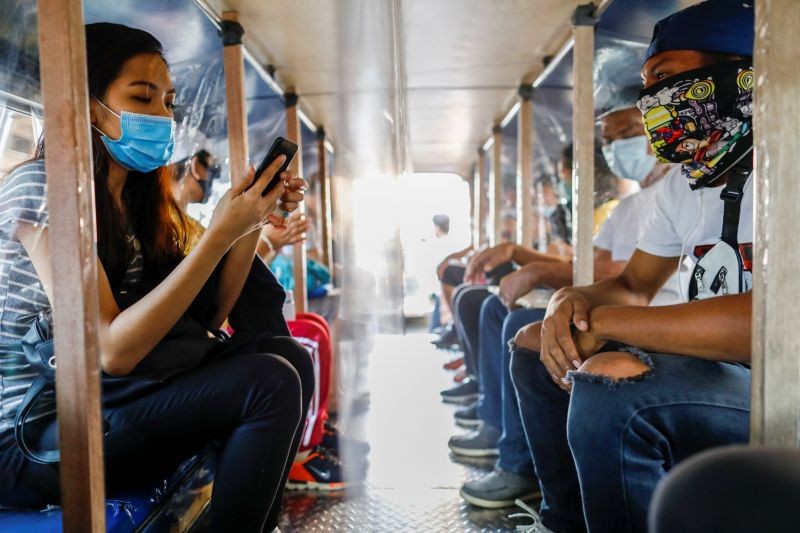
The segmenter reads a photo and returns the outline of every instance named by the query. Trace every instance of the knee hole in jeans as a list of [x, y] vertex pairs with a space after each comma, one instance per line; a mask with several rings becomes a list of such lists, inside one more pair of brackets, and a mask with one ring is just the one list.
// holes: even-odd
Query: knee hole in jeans
[[568, 373], [574, 381], [580, 381], [592, 383], [603, 383], [607, 385], [619, 385], [639, 381], [647, 377], [652, 371], [652, 366], [640, 357], [628, 352], [606, 352], [595, 355], [584, 362], [578, 370]]
[[519, 330], [513, 339], [509, 344], [513, 347], [525, 349], [534, 352], [539, 352], [541, 345], [541, 332], [542, 322], [538, 321], [528, 325]]

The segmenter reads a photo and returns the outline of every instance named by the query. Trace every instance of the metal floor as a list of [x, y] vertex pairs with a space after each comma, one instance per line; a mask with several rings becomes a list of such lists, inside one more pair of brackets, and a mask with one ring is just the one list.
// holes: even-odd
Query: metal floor
[[365, 374], [370, 401], [363, 413], [350, 420], [348, 427], [354, 427], [372, 446], [364, 486], [340, 497], [308, 493], [290, 493], [286, 498], [280, 528], [283, 533], [298, 532], [362, 531], [489, 532], [514, 531], [514, 522], [507, 517], [515, 508], [494, 511], [479, 510], [464, 503], [458, 493], [462, 482], [492, 469], [494, 460], [470, 464], [459, 462], [448, 452], [447, 441], [451, 435], [465, 431], [454, 425], [452, 415], [455, 408], [441, 403], [438, 392], [451, 384], [449, 373], [440, 366], [450, 355], [435, 350], [429, 342], [433, 337], [427, 333], [411, 332], [403, 336], [380, 335], [376, 339]]

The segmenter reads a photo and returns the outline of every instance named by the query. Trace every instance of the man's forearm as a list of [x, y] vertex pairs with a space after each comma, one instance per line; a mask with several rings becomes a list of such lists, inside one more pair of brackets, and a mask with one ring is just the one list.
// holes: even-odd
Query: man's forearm
[[558, 289], [572, 285], [573, 275], [572, 268], [572, 264], [565, 262], [547, 262], [543, 263], [536, 263], [536, 276], [537, 286], [542, 286], [554, 289]]
[[751, 356], [751, 318], [752, 312], [751, 293], [716, 298], [669, 306], [646, 307], [626, 306], [604, 306], [593, 309], [590, 315], [590, 333], [602, 340], [613, 340], [654, 352], [692, 356], [715, 360], [748, 362]]
[[512, 254], [512, 260], [519, 265], [525, 265], [534, 262], [539, 262], [556, 263], [569, 264], [569, 258], [567, 257], [554, 254], [540, 252], [525, 246], [516, 245]]

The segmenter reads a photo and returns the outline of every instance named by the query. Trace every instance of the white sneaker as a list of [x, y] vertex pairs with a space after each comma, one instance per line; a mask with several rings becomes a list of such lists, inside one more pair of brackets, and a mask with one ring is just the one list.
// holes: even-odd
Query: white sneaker
[[544, 526], [538, 513], [524, 502], [518, 499], [514, 503], [525, 511], [509, 515], [509, 518], [527, 518], [533, 521], [531, 524], [517, 525], [515, 530], [519, 533], [554, 533]]

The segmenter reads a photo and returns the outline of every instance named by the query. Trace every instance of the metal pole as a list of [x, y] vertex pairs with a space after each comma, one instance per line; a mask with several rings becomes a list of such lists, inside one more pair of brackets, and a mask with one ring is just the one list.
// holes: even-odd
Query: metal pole
[[332, 220], [331, 197], [331, 186], [330, 169], [328, 168], [327, 153], [325, 146], [326, 132], [321, 126], [317, 131], [317, 146], [319, 173], [319, 211], [318, 215], [323, 257], [323, 262], [328, 268], [332, 276], [334, 272], [333, 261], [331, 227]]
[[473, 247], [476, 248], [480, 246], [481, 232], [480, 206], [481, 186], [480, 166], [481, 161], [479, 156], [476, 160], [473, 168], [472, 177], [472, 181], [470, 185], [470, 212], [472, 224], [471, 233], [471, 242]]
[[573, 278], [575, 286], [593, 284], [593, 218], [595, 129], [594, 117], [593, 73], [595, 8], [593, 4], [586, 4], [577, 7], [572, 19], [574, 40], [573, 55], [573, 172]]
[[797, 246], [797, 236], [800, 231], [796, 209], [800, 202], [800, 183], [790, 178], [796, 174], [796, 155], [800, 152], [800, 76], [795, 67], [800, 61], [800, 51], [796, 44], [796, 37], [800, 32], [800, 14], [795, 0], [762, 0], [756, 2], [755, 89], [754, 141], [755, 145], [755, 261], [754, 265], [751, 436], [752, 444], [800, 448], [800, 351], [800, 309], [795, 300], [800, 291], [800, 279], [797, 275], [797, 266], [800, 255]]
[[492, 200], [490, 207], [491, 230], [489, 233], [491, 246], [495, 246], [501, 243], [502, 239], [502, 211], [504, 198], [503, 197], [502, 162], [502, 147], [503, 135], [502, 128], [499, 124], [494, 126], [493, 131], [493, 135], [494, 141], [492, 149], [492, 158], [491, 189], [493, 193]]
[[533, 222], [533, 92], [533, 86], [529, 84], [522, 84], [519, 88], [520, 106], [518, 124], [517, 189], [517, 229], [516, 233], [517, 243], [526, 246], [532, 246], [534, 241], [535, 229]]
[[[307, 254], [305, 242], [300, 242], [293, 245], [293, 271], [295, 283], [294, 290], [294, 303], [296, 312], [303, 313], [307, 311], [307, 287], [306, 283], [307, 271]], [[300, 176], [302, 175], [302, 144], [299, 119], [297, 112], [298, 97], [292, 90], [285, 93], [287, 129], [287, 138], [298, 145], [298, 153], [290, 165], [290, 170]], [[305, 206], [302, 202], [298, 209], [301, 213], [305, 213]]]
[[94, 193], [84, 26], [82, 0], [38, 0], [38, 27], [41, 83], [44, 111], [49, 219], [48, 227], [53, 279], [53, 315], [55, 326], [55, 351], [58, 355], [56, 378], [60, 449], [61, 500], [64, 532], [105, 532], [105, 506], [102, 431], [100, 404], [100, 354], [97, 334], [99, 310], [97, 283], [97, 254], [95, 248]]
[[244, 52], [241, 40], [243, 30], [239, 22], [239, 16], [237, 12], [227, 11], [222, 14], [223, 38], [225, 45], [223, 49], [224, 71], [226, 91], [228, 141], [229, 147], [230, 175], [239, 177], [245, 176], [249, 158], [249, 150], [248, 143], [244, 64]]
[[487, 154], [485, 150], [479, 149], [478, 154], [478, 174], [477, 178], [479, 182], [476, 188], [476, 195], [478, 195], [478, 207], [477, 211], [478, 233], [477, 246], [482, 246], [488, 243], [489, 239], [488, 223], [489, 205], [489, 197], [488, 193], [490, 177], [486, 163]]

